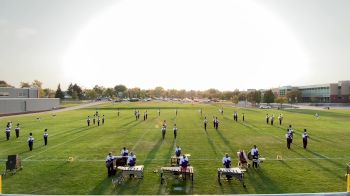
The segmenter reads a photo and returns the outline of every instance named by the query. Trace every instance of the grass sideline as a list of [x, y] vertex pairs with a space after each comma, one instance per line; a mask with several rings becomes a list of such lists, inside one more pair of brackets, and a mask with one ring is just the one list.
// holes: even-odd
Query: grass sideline
[[[174, 194], [246, 194], [340, 192], [346, 191], [346, 165], [350, 160], [350, 144], [349, 140], [350, 110], [302, 110], [298, 109], [286, 110], [266, 110], [232, 107], [225, 104], [223, 116], [218, 112], [222, 105], [165, 103], [161, 102], [147, 102], [145, 103], [112, 103], [71, 111], [59, 113], [55, 116], [48, 114], [35, 114], [25, 117], [12, 116], [1, 120], [0, 124], [5, 127], [7, 121], [20, 122], [22, 126], [20, 138], [16, 139], [13, 128], [10, 141], [6, 141], [4, 132], [0, 144], [0, 170], [4, 172], [7, 155], [18, 154], [22, 157], [23, 170], [14, 175], [8, 175], [3, 178], [3, 194]], [[245, 173], [246, 189], [237, 181], [225, 182], [220, 186], [217, 181], [217, 168], [221, 167], [221, 159], [227, 151], [233, 160], [233, 165], [237, 164], [236, 152], [240, 149], [250, 150], [255, 143], [258, 147], [261, 155], [267, 159], [258, 170], [251, 169]], [[144, 180], [129, 180], [115, 189], [107, 176], [104, 160], [109, 151], [118, 154], [124, 145], [137, 154], [137, 164], [145, 164]], [[176, 180], [169, 180], [161, 186], [159, 173], [153, 172], [163, 166], [168, 166], [176, 144], [180, 145], [185, 153], [191, 154], [190, 161], [195, 170], [193, 187], [189, 182], [180, 182]], [[106, 125], [86, 127], [86, 119], [88, 115], [92, 116], [96, 109], [106, 117]], [[296, 132], [291, 151], [286, 148], [284, 133], [290, 123]], [[283, 126], [279, 126], [276, 120], [274, 127], [265, 123], [265, 113], [273, 114], [277, 117], [281, 112], [284, 116]], [[301, 132], [305, 127], [310, 134], [309, 150], [302, 149]], [[29, 152], [26, 142], [29, 132], [33, 132], [35, 140], [33, 152]], [[160, 128], [163, 120], [167, 121], [168, 127], [165, 141], [162, 143]], [[48, 146], [43, 146], [42, 133], [48, 127], [49, 137]], [[218, 132], [212, 127], [212, 116], [218, 116], [220, 123]], [[178, 139], [173, 141], [172, 127], [175, 120], [178, 128]], [[136, 121], [132, 113], [136, 107], [141, 113], [141, 119]], [[205, 114], [209, 120], [207, 133], [202, 127]], [[232, 115], [235, 110], [239, 113], [239, 121], [234, 123]], [[143, 112], [147, 109], [149, 117], [147, 121], [143, 121]], [[282, 155], [283, 161], [276, 161], [276, 155]], [[246, 121], [242, 122], [241, 112], [245, 112]], [[313, 116], [316, 112], [321, 115], [318, 120]], [[199, 112], [199, 108], [203, 108], [203, 118]], [[74, 161], [68, 163], [68, 157], [73, 157]], [[178, 117], [175, 116], [175, 109], [178, 109]], [[159, 107], [162, 115], [157, 116]], [[120, 117], [116, 115], [119, 107]]]

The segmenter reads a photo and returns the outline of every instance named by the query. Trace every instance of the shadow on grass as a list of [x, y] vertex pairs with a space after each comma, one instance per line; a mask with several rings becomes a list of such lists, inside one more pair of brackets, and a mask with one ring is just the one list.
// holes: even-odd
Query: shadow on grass
[[172, 177], [168, 177], [165, 183], [164, 184], [160, 184], [159, 187], [157, 194], [160, 195], [182, 195], [193, 194], [193, 185], [192, 181], [188, 180], [175, 179], [172, 175]]
[[102, 180], [99, 184], [94, 187], [95, 188], [88, 193], [91, 195], [96, 195], [105, 194], [106, 190], [108, 190], [112, 184], [111, 181], [112, 178], [106, 177], [106, 178]]
[[142, 182], [140, 181], [144, 179], [138, 179], [127, 178], [123, 183], [123, 184], [117, 186], [116, 189], [117, 189], [116, 192], [118, 195], [128, 194], [129, 195], [135, 195], [139, 193], [139, 187], [141, 183]]
[[[331, 169], [324, 166], [319, 163], [318, 160], [315, 160], [309, 159], [302, 154], [292, 149], [291, 150], [297, 154], [302, 157], [316, 167], [318, 167], [322, 169], [322, 170], [327, 172], [331, 174], [332, 176], [336, 176], [338, 178], [342, 180], [344, 179], [344, 176], [338, 174], [338, 175], [333, 171], [335, 170], [331, 170]], [[330, 160], [323, 156], [316, 153], [315, 155], [322, 158], [326, 158], [323, 160], [326, 160], [332, 163], [337, 165], [338, 166], [344, 167], [344, 165], [340, 164]]]
[[292, 169], [292, 167], [287, 163], [283, 160], [280, 160], [279, 163], [283, 163], [282, 164], [290, 169]]
[[149, 152], [145, 158], [144, 164], [145, 168], [154, 160], [157, 152], [158, 152], [163, 140], [162, 139], [161, 137], [153, 147], [151, 151]]
[[276, 182], [271, 179], [266, 173], [263, 168], [260, 167], [259, 169], [251, 169], [249, 173], [247, 173], [249, 176], [249, 184], [245, 184], [248, 186], [246, 187], [250, 186], [254, 187], [255, 192], [257, 193], [262, 191], [263, 190], [269, 190], [270, 193], [281, 193], [282, 191], [278, 186], [278, 182], [276, 185]]
[[330, 159], [327, 157], [323, 155], [317, 153], [308, 149], [306, 149], [306, 151], [312, 154], [321, 158], [326, 158], [323, 160], [325, 160], [339, 167], [344, 167], [344, 164], [341, 164], [331, 159]]
[[219, 129], [217, 132], [216, 130], [216, 132], [224, 142], [229, 148], [231, 152], [235, 152], [239, 150], [237, 148], [235, 151], [235, 148], [234, 150], [229, 140], [225, 139], [227, 138], [225, 137], [224, 136]]
[[213, 141], [209, 135], [207, 131], [205, 131], [208, 141], [208, 142], [210, 145], [210, 146], [213, 150], [216, 156], [217, 157], [222, 155], [220, 154], [219, 154], [215, 146]]

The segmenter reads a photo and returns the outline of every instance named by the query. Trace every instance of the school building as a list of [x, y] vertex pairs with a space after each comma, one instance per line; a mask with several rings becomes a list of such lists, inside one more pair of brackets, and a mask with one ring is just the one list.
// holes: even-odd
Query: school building
[[33, 112], [51, 110], [55, 108], [59, 108], [60, 104], [60, 99], [54, 98], [39, 98], [39, 89], [35, 88], [22, 88], [4, 87], [0, 87], [0, 115], [18, 113]]
[[347, 81], [340, 81], [337, 83], [332, 83], [313, 85], [295, 87], [289, 86], [285, 86], [277, 88], [273, 88], [272, 90], [276, 97], [277, 96], [286, 96], [287, 92], [294, 90], [298, 90], [301, 94], [302, 100], [298, 100], [298, 102], [304, 102], [327, 103], [350, 103], [350, 82], [349, 80]]

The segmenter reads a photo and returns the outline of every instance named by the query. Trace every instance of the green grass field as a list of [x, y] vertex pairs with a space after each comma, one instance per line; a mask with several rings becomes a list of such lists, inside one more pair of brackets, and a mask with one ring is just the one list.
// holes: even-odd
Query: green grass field
[[[50, 114], [34, 114], [28, 117], [9, 117], [0, 121], [4, 131], [7, 121], [12, 121], [14, 125], [19, 122], [22, 126], [20, 139], [15, 138], [14, 128], [12, 128], [10, 141], [5, 141], [5, 132], [0, 142], [0, 170], [4, 172], [7, 155], [19, 154], [22, 159], [23, 169], [14, 175], [8, 174], [3, 179], [3, 193], [8, 194], [196, 194], [230, 194], [277, 193], [334, 192], [346, 192], [346, 163], [350, 162], [349, 150], [350, 146], [350, 110], [342, 110], [316, 111], [312, 110], [269, 110], [247, 109], [224, 106], [224, 116], [219, 113], [220, 105], [210, 105], [146, 102], [148, 103], [114, 103], [96, 106], [89, 108], [59, 113], [55, 117]], [[254, 144], [258, 146], [261, 156], [267, 158], [258, 170], [250, 168], [245, 174], [246, 189], [237, 181], [224, 181], [220, 187], [217, 181], [217, 168], [222, 167], [221, 160], [226, 152], [232, 156], [234, 166], [237, 162], [236, 152], [240, 149], [249, 150]], [[104, 161], [109, 151], [117, 155], [124, 146], [137, 154], [137, 164], [145, 165], [144, 180], [127, 180], [115, 189], [111, 182], [112, 177], [108, 177]], [[180, 145], [183, 152], [191, 154], [190, 161], [195, 170], [194, 183], [168, 179], [166, 184], [161, 185], [159, 174], [153, 172], [163, 166], [169, 166], [175, 145]], [[96, 109], [107, 118], [103, 126], [86, 126], [86, 116], [93, 115]], [[295, 134], [291, 150], [287, 149], [285, 139], [286, 128], [290, 124], [294, 127]], [[308, 130], [310, 138], [307, 151], [303, 149], [301, 135], [304, 127]], [[166, 140], [162, 143], [160, 127], [163, 120], [167, 121], [168, 126]], [[34, 150], [30, 152], [26, 141], [30, 131], [35, 137]], [[276, 118], [274, 127], [265, 123], [265, 113], [274, 114]], [[203, 128], [203, 119], [198, 111], [203, 107], [203, 116], [207, 116], [209, 123], [207, 133]], [[218, 131], [212, 128], [212, 116], [218, 116], [220, 123]], [[43, 146], [43, 131], [46, 127], [48, 129], [49, 137], [48, 146]], [[178, 138], [174, 142], [172, 130], [175, 120], [178, 128]], [[136, 121], [133, 115], [134, 107], [141, 111], [141, 119]], [[277, 117], [281, 112], [284, 116], [284, 123], [279, 127]], [[239, 113], [239, 121], [234, 123], [232, 115], [235, 110]], [[148, 110], [148, 120], [143, 122], [143, 111]], [[246, 121], [242, 123], [241, 112], [245, 113]], [[313, 117], [316, 112], [320, 113], [320, 120]], [[74, 162], [67, 162], [68, 157], [74, 157]], [[283, 160], [276, 160], [276, 155], [281, 155]], [[116, 108], [120, 108], [120, 115], [118, 118]], [[161, 108], [161, 116], [158, 118], [158, 108]], [[176, 107], [179, 115], [175, 117]], [[36, 120], [39, 115], [42, 120]]]

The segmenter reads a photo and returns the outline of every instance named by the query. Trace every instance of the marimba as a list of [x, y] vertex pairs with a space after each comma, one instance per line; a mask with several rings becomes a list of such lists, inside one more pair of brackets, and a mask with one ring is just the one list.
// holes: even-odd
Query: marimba
[[224, 178], [224, 175], [226, 178], [226, 174], [228, 176], [234, 177], [242, 183], [243, 187], [246, 187], [244, 183], [244, 171], [237, 167], [233, 168], [218, 168], [218, 181], [221, 186], [221, 178]]
[[171, 174], [177, 176], [179, 176], [181, 174], [183, 179], [187, 179], [187, 177], [193, 182], [193, 180], [194, 170], [192, 166], [189, 166], [184, 169], [180, 167], [163, 167], [160, 169], [160, 173], [161, 183], [162, 185], [165, 180], [165, 175], [167, 174]]
[[136, 178], [142, 179], [143, 177], [143, 175], [144, 165], [136, 165], [138, 166], [126, 167], [122, 166], [118, 166], [117, 169], [121, 170], [122, 172], [121, 176], [124, 178], [126, 177], [124, 176], [132, 175]]

